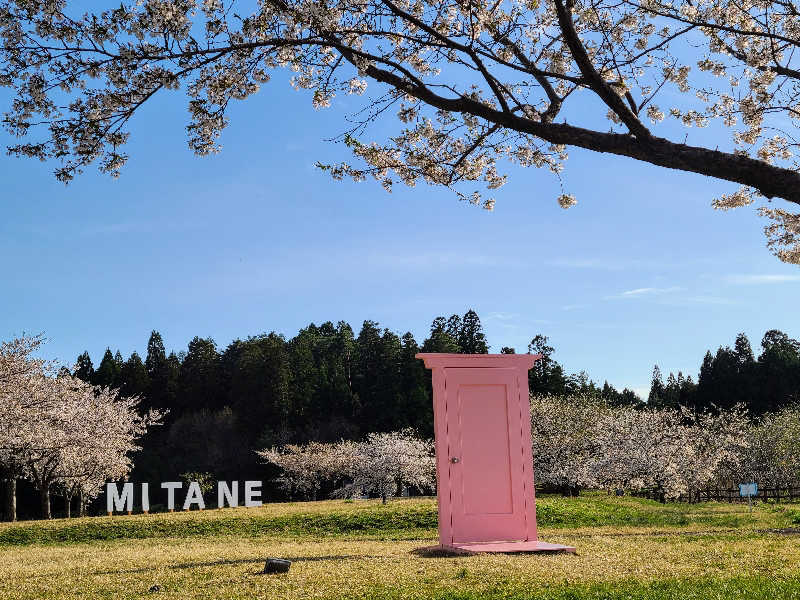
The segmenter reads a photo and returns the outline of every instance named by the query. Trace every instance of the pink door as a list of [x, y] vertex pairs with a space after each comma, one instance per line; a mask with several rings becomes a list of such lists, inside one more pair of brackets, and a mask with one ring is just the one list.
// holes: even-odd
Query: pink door
[[453, 542], [476, 542], [526, 539], [527, 526], [526, 519], [523, 449], [524, 432], [519, 397], [518, 368], [445, 368], [446, 418]]

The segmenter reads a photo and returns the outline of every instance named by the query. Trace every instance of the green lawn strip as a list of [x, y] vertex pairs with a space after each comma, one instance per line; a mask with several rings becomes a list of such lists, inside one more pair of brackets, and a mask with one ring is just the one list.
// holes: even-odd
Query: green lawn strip
[[77, 543], [123, 539], [170, 538], [229, 535], [257, 536], [270, 534], [292, 536], [345, 536], [352, 535], [376, 537], [380, 539], [414, 539], [434, 535], [437, 523], [435, 511], [410, 507], [387, 507], [353, 512], [301, 513], [277, 516], [259, 515], [255, 509], [252, 516], [228, 516], [222, 513], [216, 518], [194, 518], [190, 515], [181, 515], [182, 518], [164, 518], [159, 515], [146, 515], [90, 518], [74, 522], [62, 521], [55, 523], [22, 523], [0, 529], [0, 546]]
[[741, 576], [733, 578], [687, 578], [644, 581], [633, 579], [618, 581], [586, 584], [569, 582], [522, 588], [502, 583], [483, 585], [479, 582], [472, 584], [469, 580], [471, 575], [465, 570], [457, 575], [465, 588], [434, 591], [417, 587], [387, 588], [375, 589], [355, 595], [331, 596], [329, 600], [564, 600], [728, 600], [740, 598], [750, 600], [800, 600], [800, 575], [786, 577], [778, 576]]
[[[415, 539], [436, 537], [437, 517], [435, 504], [428, 500], [409, 500], [387, 504], [353, 505], [344, 509], [324, 510], [319, 502], [305, 507], [301, 504], [291, 505], [288, 512], [280, 514], [260, 509], [240, 509], [236, 512], [219, 511], [87, 518], [70, 520], [24, 522], [0, 525], [0, 546], [39, 544], [63, 544], [120, 539], [175, 538], [227, 535], [250, 536], [315, 536], [369, 539]], [[712, 503], [695, 505], [665, 504], [643, 499], [610, 497], [603, 494], [591, 494], [577, 498], [542, 496], [537, 501], [538, 524], [541, 529], [568, 529], [601, 527], [712, 528], [774, 528], [789, 527], [800, 521], [800, 510], [793, 508], [759, 506], [751, 517], [743, 507]]]
[[[745, 506], [721, 503], [684, 504], [678, 503], [662, 504], [656, 501], [638, 498], [609, 496], [603, 493], [590, 493], [583, 496], [567, 499], [554, 496], [544, 496], [537, 499], [537, 519], [542, 526], [565, 527], [586, 527], [604, 525], [653, 526], [665, 526], [682, 527], [694, 524], [702, 524], [719, 527], [736, 527], [750, 523], [753, 519], [749, 514]], [[779, 521], [783, 508], [761, 505], [753, 512], [758, 516], [764, 516], [773, 513]]]

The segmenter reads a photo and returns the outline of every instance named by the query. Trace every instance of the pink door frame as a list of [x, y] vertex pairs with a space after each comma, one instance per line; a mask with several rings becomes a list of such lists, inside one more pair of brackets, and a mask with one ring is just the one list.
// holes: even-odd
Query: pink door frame
[[[435, 446], [437, 471], [438, 521], [440, 544], [445, 547], [460, 543], [500, 541], [510, 540], [536, 542], [537, 534], [531, 436], [528, 371], [542, 355], [519, 354], [482, 354], [478, 355], [434, 353], [420, 353], [415, 357], [423, 360], [426, 368], [432, 369]], [[524, 516], [519, 523], [519, 531], [510, 536], [504, 532], [499, 540], [486, 540], [486, 528], [477, 527], [455, 532], [453, 528], [454, 493], [450, 459], [450, 441], [448, 435], [448, 401], [447, 376], [449, 372], [457, 377], [451, 377], [451, 384], [462, 378], [456, 374], [469, 372], [481, 379], [479, 370], [486, 370], [485, 384], [497, 384], [501, 380], [516, 379], [516, 390], [506, 388], [508, 408], [513, 410], [518, 407], [521, 450], [521, 463], [514, 461], [512, 477], [522, 488], [522, 508]]]

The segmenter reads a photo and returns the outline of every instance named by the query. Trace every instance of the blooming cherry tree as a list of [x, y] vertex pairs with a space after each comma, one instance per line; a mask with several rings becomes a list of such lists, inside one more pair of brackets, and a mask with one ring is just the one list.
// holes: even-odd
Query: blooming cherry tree
[[138, 398], [121, 398], [116, 391], [91, 385], [68, 374], [53, 376], [53, 367], [30, 356], [40, 342], [32, 337], [3, 344], [0, 350], [0, 465], [13, 481], [22, 476], [32, 481], [40, 492], [42, 517], [50, 518], [50, 489], [57, 483], [68, 495], [77, 493], [82, 498], [81, 505], [96, 494], [106, 480], [124, 477], [132, 466], [130, 455], [137, 450], [136, 440], [143, 436], [151, 425], [159, 424], [162, 414], [153, 410], [142, 416], [137, 412]]
[[693, 414], [683, 411], [684, 424], [689, 420], [687, 427], [685, 460], [681, 470], [681, 474], [689, 490], [699, 490], [704, 487], [733, 485], [741, 481], [737, 476], [748, 453], [751, 443], [749, 432], [752, 426], [744, 406], [739, 405], [723, 410]]
[[797, 485], [800, 480], [800, 410], [796, 407], [788, 407], [779, 412], [765, 415], [749, 432], [750, 446], [743, 458], [738, 475], [740, 481], [759, 481], [762, 485], [781, 486]]
[[41, 402], [43, 377], [47, 373], [51, 373], [53, 369], [51, 364], [32, 355], [43, 343], [43, 336], [24, 336], [0, 343], [0, 478], [4, 481], [6, 494], [3, 503], [4, 515], [7, 520], [16, 520], [16, 481], [23, 476], [24, 469], [20, 452], [21, 448], [34, 432], [25, 427], [31, 411]]
[[280, 450], [272, 449], [257, 452], [265, 461], [279, 466], [283, 471], [278, 483], [289, 492], [309, 493], [315, 500], [317, 493], [325, 483], [342, 483], [333, 494], [339, 497], [350, 497], [366, 493], [377, 493], [384, 502], [400, 493], [404, 486], [411, 486], [423, 490], [435, 486], [435, 463], [432, 441], [417, 438], [410, 429], [387, 433], [372, 433], [362, 442], [344, 441], [328, 444], [312, 442], [302, 446], [290, 445]]
[[[273, 464], [281, 469], [281, 474], [277, 480], [280, 487], [291, 495], [300, 494], [309, 495], [313, 501], [326, 481], [331, 480], [340, 469], [342, 452], [338, 451], [337, 445], [313, 442], [303, 445], [288, 445], [280, 449], [275, 448], [262, 450], [256, 452], [265, 462]], [[343, 454], [349, 459], [351, 452]]]
[[606, 434], [603, 429], [606, 422], [605, 415], [611, 409], [596, 399], [580, 396], [563, 398], [545, 395], [536, 395], [531, 397], [531, 414], [534, 472], [537, 484], [560, 489], [571, 495], [577, 494], [581, 488], [599, 487], [597, 463], [607, 452]]
[[[760, 203], [769, 245], [781, 260], [800, 264], [800, 179], [797, 132], [800, 115], [800, 17], [793, 2], [780, 0], [516, 0], [501, 2], [462, 0], [262, 0], [248, 8], [230, 0], [145, 0], [117, 4], [102, 12], [87, 12], [66, 0], [0, 0], [0, 83], [16, 93], [2, 122], [21, 142], [9, 148], [12, 154], [60, 161], [55, 175], [66, 182], [94, 161], [102, 171], [117, 175], [127, 159], [128, 126], [135, 112], [159, 92], [184, 88], [189, 97], [188, 144], [199, 155], [216, 152], [230, 102], [251, 96], [269, 81], [272, 68], [289, 67], [294, 88], [310, 90], [313, 107], [329, 107], [337, 94], [368, 95], [352, 129], [342, 137], [355, 156], [355, 162], [321, 166], [337, 178], [375, 178], [389, 190], [398, 181], [412, 186], [421, 181], [454, 189], [459, 197], [491, 209], [495, 201], [486, 195], [504, 184], [503, 163], [545, 169], [560, 178], [570, 146], [713, 177], [740, 186], [736, 191], [719, 194], [712, 205], [724, 210], [766, 199], [783, 199], [783, 203]], [[370, 122], [393, 114], [398, 118], [395, 134], [380, 142], [367, 139]], [[566, 188], [557, 200], [566, 209], [578, 201]], [[713, 127], [715, 136], [691, 136], [693, 128]]]
[[410, 429], [393, 432], [369, 434], [364, 442], [350, 446], [355, 453], [345, 467], [345, 473], [352, 481], [338, 490], [337, 495], [347, 497], [360, 493], [377, 493], [385, 504], [388, 498], [398, 496], [406, 484], [421, 490], [432, 487], [435, 483], [435, 461], [432, 441], [417, 438]]
[[715, 413], [693, 413], [685, 409], [645, 409], [627, 406], [611, 407], [596, 399], [577, 397], [560, 398], [545, 396], [532, 396], [531, 403], [534, 467], [537, 483], [574, 492], [582, 488], [626, 489], [630, 490], [653, 489], [666, 498], [675, 498], [718, 483], [729, 484], [731, 477], [741, 469], [749, 450], [749, 430], [751, 425], [742, 406]]
[[618, 487], [630, 489], [654, 489], [665, 498], [675, 498], [721, 482], [727, 473], [737, 468], [747, 444], [746, 432], [749, 425], [744, 409], [737, 407], [714, 414], [706, 413], [694, 414], [684, 409], [638, 410], [628, 406], [612, 410], [603, 426], [607, 433], [605, 458], [597, 463], [598, 477], [606, 487]]

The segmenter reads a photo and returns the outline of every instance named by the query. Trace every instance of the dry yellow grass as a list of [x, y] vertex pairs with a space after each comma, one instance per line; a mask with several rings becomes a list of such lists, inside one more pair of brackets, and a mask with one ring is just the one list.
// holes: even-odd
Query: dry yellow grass
[[[371, 536], [354, 532], [323, 537], [284, 530], [255, 534], [251, 528], [259, 518], [380, 512], [389, 522], [405, 510], [434, 508], [434, 499], [402, 500], [383, 508], [374, 501], [273, 504], [257, 509], [231, 509], [187, 513], [123, 516], [0, 525], [0, 534], [31, 527], [50, 530], [119, 524], [126, 531], [147, 532], [147, 523], [161, 523], [157, 537], [43, 544], [33, 543], [0, 546], [0, 599], [74, 600], [87, 598], [250, 599], [312, 600], [429, 598], [433, 597], [504, 598], [548, 586], [662, 582], [674, 579], [691, 587], [702, 578], [728, 580], [745, 577], [752, 588], [779, 578], [793, 578], [791, 590], [800, 590], [800, 537], [764, 531], [787, 521], [782, 509], [761, 506], [751, 518], [741, 506], [711, 504], [697, 507], [665, 506], [628, 499], [609, 499], [600, 496], [573, 501], [545, 497], [541, 502], [542, 514], [549, 505], [551, 519], [586, 519], [596, 513], [610, 515], [619, 512], [664, 523], [656, 526], [600, 526], [576, 528], [543, 527], [539, 535], [544, 540], [577, 546], [578, 555], [495, 555], [440, 557], [418, 554], [414, 550], [437, 543], [432, 529], [421, 539], [404, 539], [404, 531], [388, 529]], [[287, 557], [295, 563], [286, 575], [260, 575], [266, 557]], [[238, 524], [224, 535], [215, 535], [214, 520], [232, 520]], [[196, 535], [186, 524], [202, 524]], [[665, 598], [661, 595], [642, 595], [635, 598]], [[185, 537], [170, 537], [180, 531]]]
[[[655, 535], [649, 530], [603, 530], [545, 530], [543, 539], [578, 546], [579, 555], [489, 555], [462, 557], [423, 557], [412, 552], [417, 548], [435, 543], [433, 539], [395, 542], [330, 540], [297, 542], [267, 539], [208, 538], [143, 540], [56, 546], [29, 546], [3, 549], [0, 564], [0, 597], [12, 599], [59, 598], [64, 600], [90, 597], [139, 598], [154, 585], [160, 586], [158, 598], [182, 599], [195, 598], [280, 598], [288, 600], [371, 596], [377, 590], [402, 590], [429, 595], [450, 590], [484, 589], [499, 585], [512, 589], [536, 588], [545, 583], [580, 583], [712, 576], [733, 577], [744, 574], [796, 575], [800, 569], [800, 545], [797, 536], [725, 533], [684, 535]], [[268, 576], [258, 574], [267, 556], [287, 557], [295, 562], [287, 575]]]

